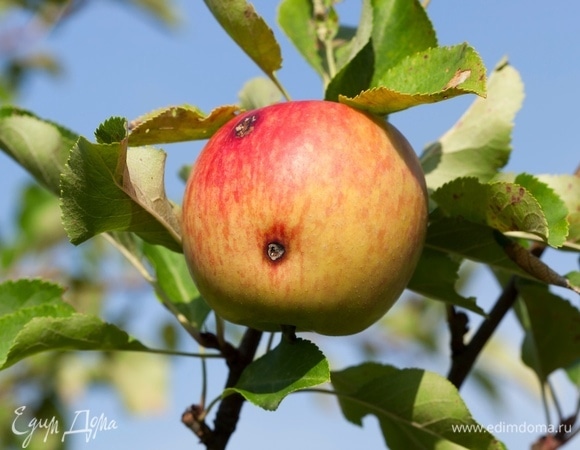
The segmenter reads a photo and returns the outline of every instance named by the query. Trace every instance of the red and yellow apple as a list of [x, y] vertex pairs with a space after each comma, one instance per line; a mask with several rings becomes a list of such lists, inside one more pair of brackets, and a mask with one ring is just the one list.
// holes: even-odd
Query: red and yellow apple
[[383, 316], [402, 293], [414, 270], [422, 249], [427, 223], [427, 195], [423, 173], [411, 145], [393, 126], [380, 119], [339, 103], [323, 101], [295, 101], [273, 105], [241, 114], [219, 129], [206, 145], [192, 168], [183, 200], [183, 246], [189, 268], [201, 294], [218, 315], [229, 321], [262, 330], [280, 330], [281, 326], [295, 326], [298, 331], [312, 331], [327, 335], [347, 335], [362, 331]]

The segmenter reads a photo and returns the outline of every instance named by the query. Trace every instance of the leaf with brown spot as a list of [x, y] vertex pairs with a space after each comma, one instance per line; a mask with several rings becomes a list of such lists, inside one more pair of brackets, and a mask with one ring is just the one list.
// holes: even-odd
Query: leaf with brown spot
[[522, 231], [536, 235], [549, 244], [550, 229], [542, 208], [533, 195], [523, 187], [517, 184], [504, 182], [481, 183], [475, 178], [458, 178], [442, 186], [432, 194], [432, 199], [438, 204], [441, 211], [448, 217], [460, 217], [475, 223], [487, 225], [501, 232]]
[[404, 59], [398, 64], [377, 78], [370, 88], [353, 97], [339, 96], [339, 101], [348, 105], [377, 114], [384, 115], [422, 104], [433, 103], [464, 94], [474, 93], [485, 98], [486, 92], [486, 69], [481, 59], [474, 49], [465, 43], [451, 47], [435, 47], [414, 54]]
[[181, 105], [162, 108], [151, 112], [132, 121], [129, 125], [129, 146], [136, 146], [153, 145], [163, 143], [171, 143], [187, 141], [208, 139], [222, 126], [234, 117], [240, 110], [238, 106], [232, 105], [226, 105], [216, 108], [208, 115], [201, 112], [198, 108], [188, 105]]

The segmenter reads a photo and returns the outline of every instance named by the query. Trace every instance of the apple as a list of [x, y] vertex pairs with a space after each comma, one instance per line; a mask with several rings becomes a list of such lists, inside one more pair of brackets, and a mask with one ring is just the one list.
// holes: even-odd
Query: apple
[[312, 331], [327, 335], [348, 335], [362, 331], [382, 317], [402, 293], [414, 270], [422, 249], [427, 225], [428, 205], [424, 175], [413, 149], [399, 131], [383, 120], [340, 103], [314, 100], [281, 103], [243, 113], [220, 128], [204, 147], [192, 169], [185, 190], [182, 214], [183, 248], [191, 274], [201, 294], [218, 315], [229, 321], [262, 330], [279, 330], [283, 327], [296, 327], [296, 331]]

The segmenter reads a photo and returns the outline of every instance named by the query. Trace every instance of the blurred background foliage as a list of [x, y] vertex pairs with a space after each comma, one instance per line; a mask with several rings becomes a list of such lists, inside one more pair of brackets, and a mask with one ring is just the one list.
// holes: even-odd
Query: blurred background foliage
[[[37, 432], [26, 448], [33, 450], [69, 449], [71, 440], [61, 441], [62, 429], [67, 429], [67, 406], [92, 386], [108, 386], [115, 389], [127, 410], [136, 413], [154, 412], [166, 407], [169, 367], [167, 359], [153, 355], [115, 352], [83, 354], [82, 353], [42, 353], [0, 373], [0, 447], [4, 450], [22, 448], [25, 435], [16, 435], [12, 429], [16, 409], [26, 404], [20, 424], [27, 425], [32, 418], [55, 418], [60, 424], [61, 433], [50, 435]], [[99, 315], [106, 314], [108, 320], [121, 325], [137, 314], [135, 302], [125, 302], [113, 311], [104, 312], [105, 300], [113, 296], [129, 299], [149, 294], [148, 284], [102, 239], [95, 239], [81, 247], [71, 247], [62, 228], [58, 198], [31, 181], [21, 188], [18, 211], [8, 221], [10, 229], [0, 229], [0, 281], [32, 276], [55, 281], [67, 287], [66, 298], [78, 311]], [[84, 0], [0, 0], [0, 104], [18, 104], [19, 97], [24, 93], [31, 77], [63, 77], [66, 73], [58, 55], [45, 46], [45, 36], [64, 26], [92, 1]], [[154, 27], [169, 29], [178, 25], [178, 16], [172, 0], [110, 0], [120, 7], [135, 9], [135, 20], [147, 20]], [[162, 321], [154, 334], [159, 337], [160, 346], [171, 349], [176, 346], [176, 324]]]

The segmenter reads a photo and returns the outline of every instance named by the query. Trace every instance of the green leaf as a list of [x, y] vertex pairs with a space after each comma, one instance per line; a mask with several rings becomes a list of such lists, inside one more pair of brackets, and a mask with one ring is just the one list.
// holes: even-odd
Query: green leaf
[[[340, 70], [353, 60], [363, 49], [370, 41], [373, 28], [373, 12], [370, 0], [362, 0], [361, 14], [358, 26], [352, 28], [345, 26], [340, 26], [338, 33], [333, 42], [335, 49], [334, 51], [336, 63], [336, 68]], [[374, 61], [371, 66], [365, 69], [372, 74], [374, 66]]]
[[537, 178], [551, 187], [554, 191], [566, 205], [568, 212], [567, 220], [569, 224], [569, 232], [564, 247], [570, 247], [576, 250], [580, 250], [580, 177], [573, 175], [539, 175]]
[[404, 58], [437, 45], [437, 41], [433, 27], [431, 23], [419, 1], [415, 0], [367, 0], [363, 4], [360, 22], [355, 36], [345, 48], [346, 57], [341, 59], [338, 72], [331, 81], [326, 90], [325, 95], [326, 100], [338, 101], [341, 96], [354, 97], [371, 87], [377, 87], [376, 81], [391, 68], [400, 63]]
[[129, 125], [129, 146], [151, 145], [163, 143], [171, 143], [187, 141], [208, 139], [224, 124], [236, 116], [239, 111], [238, 106], [227, 105], [216, 108], [207, 116], [197, 108], [187, 105], [181, 105], [158, 109], [134, 120]]
[[393, 366], [380, 364], [373, 362], [366, 362], [358, 366], [353, 366], [340, 371], [335, 371], [331, 372], [331, 381], [334, 388], [338, 395], [338, 400], [343, 414], [347, 420], [359, 426], [363, 425], [362, 418], [369, 414], [369, 405], [360, 403], [356, 399], [357, 394], [363, 386], [377, 379], [385, 378], [397, 373], [398, 369]]
[[561, 247], [566, 240], [568, 233], [568, 221], [567, 223], [568, 210], [564, 202], [549, 186], [532, 175], [526, 174], [520, 174], [515, 178], [514, 182], [518, 185], [522, 186], [533, 195], [540, 205], [547, 222], [550, 234], [549, 237], [549, 244], [555, 247]]
[[460, 262], [449, 257], [446, 253], [427, 247], [425, 247], [420, 258], [416, 269], [407, 287], [409, 289], [431, 299], [443, 301], [469, 310], [485, 316], [485, 313], [480, 307], [476, 305], [474, 297], [466, 298], [458, 294], [455, 289], [456, 282], [458, 281], [458, 271], [460, 266]]
[[324, 65], [322, 56], [318, 49], [318, 42], [313, 15], [313, 6], [311, 0], [282, 0], [278, 6], [277, 20], [279, 25], [282, 30], [309, 64], [313, 67], [318, 74], [323, 77], [327, 75], [327, 70]]
[[127, 231], [134, 232], [147, 242], [162, 245], [177, 251], [181, 251], [181, 236], [178, 214], [166, 197], [164, 187], [164, 169], [166, 156], [164, 152], [150, 147], [140, 147], [127, 150], [123, 144], [94, 144], [81, 137], [71, 152], [68, 163], [61, 179], [61, 207], [64, 227], [72, 243], [77, 245], [100, 233], [110, 231]]
[[522, 346], [522, 359], [524, 363], [534, 370], [541, 381], [545, 382], [550, 374], [558, 369], [568, 367], [580, 359], [580, 346], [576, 344], [580, 341], [580, 311], [566, 300], [554, 294], [550, 293], [545, 285], [521, 282], [518, 286], [518, 290], [521, 300], [518, 306], [518, 317], [526, 333]]
[[371, 82], [372, 76], [372, 68], [374, 64], [374, 55], [371, 41], [369, 41], [332, 79], [325, 92], [325, 100], [338, 101], [341, 96], [355, 96], [367, 89]]
[[225, 31], [252, 60], [265, 72], [267, 76], [281, 88], [274, 74], [282, 65], [282, 59], [280, 47], [271, 29], [250, 3], [244, 0], [204, 0], [206, 5]]
[[127, 137], [127, 120], [122, 117], [111, 117], [100, 125], [95, 132], [95, 136], [98, 143], [103, 144], [111, 144], [120, 142]]
[[433, 190], [458, 177], [474, 176], [483, 182], [487, 182], [507, 163], [511, 150], [511, 134], [514, 118], [523, 101], [523, 86], [519, 73], [504, 60], [494, 70], [488, 79], [486, 99], [477, 98], [455, 125], [436, 142], [428, 147], [421, 156], [421, 162], [425, 173], [428, 187]]
[[283, 338], [278, 346], [250, 364], [244, 371], [235, 387], [224, 390], [224, 396], [237, 392], [252, 403], [266, 410], [275, 410], [287, 395], [298, 390], [312, 387], [330, 381], [330, 375], [328, 362], [324, 356], [314, 344], [301, 338], [291, 342]]
[[[370, 0], [363, 0], [361, 19], [357, 28], [339, 25], [335, 8], [331, 5], [320, 1], [316, 7], [311, 0], [282, 0], [278, 10], [278, 24], [305, 59], [322, 78], [326, 87], [333, 76], [334, 72], [338, 71], [357, 56], [370, 39], [372, 28], [372, 11]], [[364, 79], [363, 88], [367, 87], [372, 76], [373, 64], [372, 60], [367, 66], [357, 64], [358, 72], [352, 66], [348, 72]]]
[[388, 70], [398, 65], [404, 58], [437, 46], [437, 40], [433, 26], [419, 0], [371, 0], [373, 14], [372, 39], [373, 49], [375, 56], [374, 74], [371, 86], [380, 86], [379, 81]]
[[397, 66], [391, 68], [372, 83], [372, 88], [364, 91], [354, 97], [350, 98], [343, 95], [339, 96], [339, 102], [380, 115], [388, 114], [422, 104], [436, 102], [467, 93], [473, 93], [484, 96], [486, 91], [485, 82], [485, 68], [481, 59], [474, 49], [466, 44], [462, 44], [452, 47], [441, 47], [431, 48], [403, 59]]
[[571, 286], [573, 286], [576, 288], [577, 292], [580, 292], [580, 271], [574, 271], [567, 274], [566, 273], [566, 278], [567, 278]]
[[144, 253], [154, 268], [159, 291], [161, 291], [156, 293], [170, 302], [176, 309], [178, 313], [185, 317], [188, 323], [196, 329], [200, 330], [207, 316], [211, 310], [199, 293], [192, 279], [183, 254], [174, 252], [164, 247], [144, 244], [143, 249]]
[[23, 167], [41, 184], [55, 194], [59, 193], [59, 178], [64, 166], [69, 152], [78, 137], [68, 130], [53, 123], [39, 118], [25, 110], [9, 107], [1, 107], [0, 112], [0, 148], [10, 156]]
[[14, 264], [18, 264], [23, 255], [40, 252], [63, 241], [66, 237], [61, 220], [58, 199], [54, 194], [32, 180], [19, 191], [19, 195], [15, 202], [18, 206], [15, 219], [14, 235], [4, 241], [0, 237], [0, 267], [7, 268]]
[[580, 389], [580, 359], [578, 359], [565, 369], [567, 375], [571, 382], [579, 389]]
[[240, 101], [240, 106], [246, 110], [250, 110], [268, 106], [280, 102], [282, 99], [282, 95], [274, 83], [270, 79], [262, 77], [257, 77], [248, 81], [242, 88], [238, 94]]
[[[473, 419], [455, 387], [447, 380], [437, 374], [417, 369], [397, 369], [393, 367], [367, 363], [363, 365], [332, 373], [332, 382], [339, 396], [341, 407], [346, 418], [353, 423], [360, 425], [364, 416], [371, 414], [377, 417], [387, 446], [391, 448], [411, 449], [422, 448], [463, 448], [475, 450], [505, 449], [504, 445], [497, 440]], [[469, 431], [458, 431], [465, 426]]]
[[[487, 184], [482, 184], [475, 178], [458, 178], [446, 184], [433, 192], [432, 198], [446, 216], [455, 217], [461, 217], [472, 222], [489, 226], [501, 232], [516, 231], [521, 231], [533, 234], [538, 236], [550, 244], [561, 241], [555, 231], [550, 228], [542, 209], [537, 200], [524, 187], [514, 183], [494, 182]], [[552, 237], [556, 234], [556, 240]]]
[[146, 347], [115, 326], [101, 321], [98, 317], [76, 313], [73, 308], [62, 300], [64, 288], [44, 281], [23, 279], [16, 281], [10, 281], [0, 284], [0, 369], [6, 368], [31, 355], [50, 350], [123, 350], [146, 351]]

